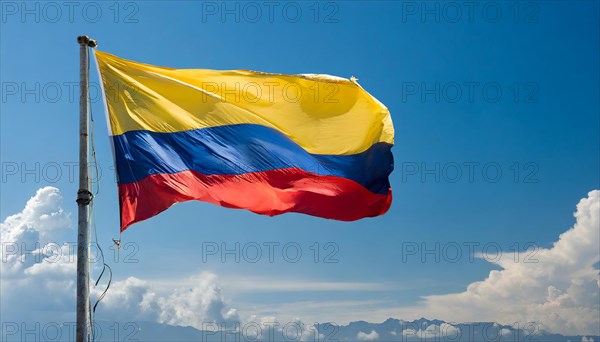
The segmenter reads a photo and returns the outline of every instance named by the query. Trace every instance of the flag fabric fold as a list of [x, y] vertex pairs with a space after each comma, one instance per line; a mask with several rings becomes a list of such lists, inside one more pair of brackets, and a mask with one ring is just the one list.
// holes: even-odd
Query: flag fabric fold
[[176, 203], [191, 200], [205, 201], [225, 207], [247, 209], [256, 213], [268, 215], [296, 212], [337, 220], [350, 221], [384, 214], [391, 205], [392, 194], [388, 178], [393, 169], [392, 152], [394, 130], [388, 109], [354, 81], [327, 75], [294, 75], [272, 74], [242, 70], [220, 71], [204, 69], [173, 69], [134, 62], [95, 50], [96, 60], [101, 77], [116, 166], [122, 231], [132, 224], [154, 216]]

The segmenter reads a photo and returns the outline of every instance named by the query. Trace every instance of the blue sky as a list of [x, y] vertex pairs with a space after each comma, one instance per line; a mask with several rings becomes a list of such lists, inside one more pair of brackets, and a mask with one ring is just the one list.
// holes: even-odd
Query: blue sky
[[[135, 263], [123, 263], [124, 249], [118, 262], [111, 261], [116, 280], [132, 276], [153, 282], [172, 281], [205, 271], [218, 275], [230, 304], [246, 315], [295, 302], [371, 301], [374, 320], [384, 316], [386, 309], [417, 304], [422, 296], [462, 292], [473, 281], [485, 279], [490, 270], [500, 268], [481, 259], [471, 260], [464, 243], [478, 243], [473, 252], [483, 253], [483, 245], [500, 246], [506, 255], [527, 248], [528, 242], [547, 249], [575, 222], [572, 215], [579, 200], [600, 186], [599, 83], [599, 5], [596, 1], [480, 2], [472, 10], [462, 3], [389, 1], [309, 2], [277, 2], [270, 19], [266, 3], [173, 1], [121, 2], [76, 2], [71, 18], [67, 4], [55, 1], [56, 8], [41, 2], [3, 2], [0, 35], [2, 192], [0, 206], [2, 219], [21, 211], [26, 201], [45, 185], [57, 187], [65, 199], [63, 208], [75, 214], [76, 178], [69, 179], [66, 163], [77, 162], [78, 91], [69, 99], [70, 85], [78, 81], [78, 35], [85, 34], [99, 41], [99, 49], [127, 59], [179, 68], [248, 69], [279, 73], [321, 73], [358, 78], [360, 84], [389, 108], [395, 126], [395, 169], [390, 178], [395, 198], [387, 215], [351, 223], [326, 220], [297, 214], [288, 214], [272, 218], [198, 202], [182, 203], [155, 217], [131, 227], [122, 235], [123, 243], [135, 247]], [[95, 207], [100, 243], [110, 255], [111, 238], [119, 238], [116, 184], [111, 176], [112, 160], [102, 102], [92, 92], [97, 154], [102, 176]], [[304, 253], [299, 263], [290, 263], [279, 254], [271, 264], [264, 255], [259, 263], [220, 261], [219, 254], [202, 261], [202, 242], [224, 243], [231, 249], [235, 243], [296, 242]], [[244, 280], [258, 279], [260, 284], [279, 281], [289, 284], [340, 282], [350, 284], [346, 290], [295, 289], [287, 291], [241, 290]], [[437, 241], [443, 247], [457, 242], [463, 255], [457, 262], [435, 261], [431, 255], [423, 262], [420, 254], [405, 256], [407, 244], [434, 248]], [[311, 246], [318, 242], [323, 260], [327, 242], [334, 242], [336, 263], [314, 262]], [[349, 317], [344, 311], [327, 319], [340, 322]], [[92, 69], [91, 82], [97, 85], [99, 75]], [[300, 307], [289, 315], [306, 314]], [[263, 11], [257, 18], [254, 5]], [[74, 230], [67, 240], [76, 241]], [[226, 8], [235, 13], [222, 16]], [[298, 7], [302, 13], [294, 23]]]

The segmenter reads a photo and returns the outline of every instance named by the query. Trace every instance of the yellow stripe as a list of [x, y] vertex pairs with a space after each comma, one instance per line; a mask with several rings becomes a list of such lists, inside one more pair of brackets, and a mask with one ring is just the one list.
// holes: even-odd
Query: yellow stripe
[[104, 87], [112, 134], [117, 135], [134, 130], [145, 130], [157, 132], [175, 132], [217, 126], [237, 124], [259, 124], [279, 130], [310, 153], [346, 155], [362, 152], [378, 141], [393, 144], [394, 129], [388, 109], [363, 89], [356, 83], [346, 79], [325, 75], [289, 75], [261, 73], [243, 70], [221, 71], [202, 69], [174, 69], [149, 65], [122, 59], [110, 54], [94, 50]]

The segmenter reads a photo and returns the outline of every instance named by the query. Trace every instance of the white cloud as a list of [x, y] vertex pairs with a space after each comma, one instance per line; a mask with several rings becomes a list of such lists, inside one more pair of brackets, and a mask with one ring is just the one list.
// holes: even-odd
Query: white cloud
[[572, 228], [562, 234], [551, 248], [540, 248], [532, 258], [531, 252], [520, 253], [517, 263], [512, 255], [501, 258], [497, 263], [503, 270], [492, 270], [487, 279], [469, 284], [465, 292], [425, 297], [423, 304], [413, 309], [424, 314], [441, 319], [456, 321], [495, 321], [507, 324], [533, 322], [541, 323], [540, 329], [566, 334], [594, 334], [600, 330], [600, 285], [598, 279], [598, 270], [593, 266], [600, 261], [600, 191], [594, 190], [578, 203], [575, 214], [576, 222]]
[[457, 339], [461, 334], [460, 335], [461, 332], [459, 328], [447, 323], [443, 323], [439, 326], [439, 330], [440, 332], [442, 337], [447, 337], [451, 340]]
[[368, 334], [361, 331], [358, 332], [357, 337], [358, 340], [367, 341], [371, 341], [376, 340], [379, 338], [379, 334], [374, 330], [373, 330], [369, 333]]
[[[156, 321], [158, 317], [159, 308], [156, 302], [156, 295], [151, 289], [148, 283], [140, 279], [134, 277], [130, 277], [124, 280], [113, 282], [108, 292], [97, 308], [97, 319], [101, 319], [121, 321], [143, 320], [152, 321]], [[101, 289], [94, 288], [92, 293], [96, 298], [101, 294]]]
[[459, 339], [461, 335], [460, 329], [450, 324], [446, 323], [439, 324], [441, 325], [433, 324], [428, 325], [425, 329], [421, 329], [417, 330], [412, 328], [407, 328], [402, 331], [402, 335], [408, 337], [417, 337], [420, 339], [434, 339], [445, 338], [452, 341]]
[[46, 187], [38, 190], [34, 196], [29, 199], [24, 208], [20, 213], [7, 217], [0, 225], [0, 239], [2, 243], [2, 249], [1, 253], [2, 261], [0, 267], [4, 278], [17, 274], [36, 264], [41, 264], [35, 268], [39, 271], [42, 268], [60, 261], [69, 255], [61, 253], [68, 252], [68, 245], [67, 250], [63, 250], [64, 240], [64, 234], [70, 230], [71, 224], [70, 214], [65, 212], [61, 207], [63, 200], [59, 190], [53, 187]]
[[171, 295], [165, 298], [160, 298], [156, 301], [161, 310], [159, 321], [162, 322], [175, 325], [201, 327], [203, 323], [208, 323], [213, 322], [226, 324], [239, 321], [237, 313], [234, 309], [226, 310], [226, 305], [221, 294], [221, 290], [216, 284], [216, 275], [207, 272], [203, 272], [196, 276], [192, 277], [192, 282], [195, 286], [188, 286], [175, 289]]
[[21, 235], [25, 230], [32, 230], [38, 233], [41, 241], [46, 241], [69, 228], [71, 223], [70, 218], [70, 214], [64, 212], [61, 207], [63, 199], [58, 188], [50, 187], [45, 187], [38, 190], [35, 195], [28, 200], [23, 211], [17, 214], [7, 217], [1, 225], [2, 237], [11, 241], [17, 240], [17, 236]]
[[315, 326], [313, 325], [303, 325], [304, 329], [302, 332], [302, 335], [300, 339], [302, 341], [308, 341], [306, 342], [313, 341], [311, 342], [318, 341], [323, 341], [325, 340], [325, 336], [323, 333], [319, 333]]
[[[98, 308], [99, 313], [97, 318], [123, 321], [138, 320], [156, 321], [173, 325], [190, 326], [201, 328], [205, 324], [216, 322], [222, 324], [235, 323], [239, 320], [235, 309], [228, 309], [226, 304], [216, 283], [216, 275], [206, 272], [202, 272], [183, 283], [194, 284], [170, 289], [168, 293], [158, 293], [153, 290], [151, 283], [134, 277], [130, 277], [122, 281], [118, 281], [113, 284]], [[101, 291], [97, 290], [96, 295]]]
[[500, 329], [499, 334], [504, 337], [508, 337], [509, 336], [513, 333], [510, 329], [505, 328], [501, 328], [503, 329]]
[[[76, 244], [66, 239], [74, 233], [71, 227], [71, 215], [61, 208], [63, 199], [59, 190], [53, 187], [46, 187], [38, 190], [20, 213], [7, 217], [0, 226], [2, 246], [2, 256], [0, 285], [2, 289], [2, 314], [3, 320], [25, 321], [30, 320], [71, 322], [74, 316], [76, 285]], [[177, 325], [189, 325], [199, 328], [203, 322], [215, 322], [238, 321], [236, 309], [228, 309], [218, 286], [214, 274], [204, 272], [178, 283], [187, 285], [173, 286], [160, 293], [156, 293], [149, 282], [133, 277], [114, 282], [97, 309], [97, 319], [124, 321], [139, 320], [157, 321]], [[102, 288], [91, 288], [92, 305], [101, 292]]]
[[71, 232], [71, 216], [61, 208], [63, 200], [59, 190], [53, 187], [46, 187], [38, 190], [34, 196], [30, 198], [21, 212], [6, 218], [0, 225], [0, 239], [2, 243], [0, 270], [0, 285], [2, 289], [2, 319], [21, 319], [28, 318], [35, 312], [44, 313], [51, 319], [72, 315], [74, 304], [76, 259], [71, 250], [73, 246], [65, 243], [65, 234]]

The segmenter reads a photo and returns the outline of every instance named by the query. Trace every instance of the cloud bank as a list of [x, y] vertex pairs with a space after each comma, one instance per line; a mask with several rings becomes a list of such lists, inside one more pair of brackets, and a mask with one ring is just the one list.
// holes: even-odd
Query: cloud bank
[[[597, 334], [600, 329], [600, 285], [598, 266], [600, 259], [600, 191], [596, 190], [580, 201], [575, 212], [575, 224], [560, 236], [551, 248], [540, 248], [533, 258], [526, 259], [528, 252], [520, 254], [516, 263], [513, 254], [496, 262], [503, 269], [491, 271], [486, 279], [470, 284], [464, 292], [444, 295], [428, 296], [417, 306], [387, 310], [386, 315], [407, 316], [411, 313], [455, 322], [478, 321], [492, 321], [509, 325], [515, 322], [539, 322], [547, 331], [570, 335]], [[45, 187], [37, 191], [20, 213], [7, 217], [1, 224], [2, 256], [0, 285], [2, 289], [2, 320], [25, 320], [35, 316], [37, 320], [63, 320], [70, 323], [74, 320], [76, 259], [74, 246], [63, 243], [75, 240], [71, 215], [62, 209], [63, 200], [59, 190], [52, 187]], [[241, 320], [236, 310], [230, 307], [221, 292], [216, 274], [203, 272], [187, 278], [174, 280], [174, 286], [162, 287], [157, 291], [151, 282], [132, 277], [116, 281], [99, 307], [99, 318], [122, 321], [143, 320], [200, 328], [211, 322], [233, 324]], [[399, 330], [398, 334], [420, 336], [441, 333], [452, 335], [461, 333], [456, 327], [444, 323], [438, 326], [432, 324], [425, 329]], [[355, 339], [367, 341], [379, 339], [382, 332], [369, 329], [356, 333]], [[295, 317], [300, 308], [288, 304], [287, 311], [279, 314]], [[250, 321], [264, 321], [265, 317], [250, 316]], [[93, 289], [92, 296], [98, 296], [99, 290]], [[379, 314], [386, 309], [376, 310]]]
[[[0, 227], [2, 245], [0, 271], [1, 276], [0, 281], [2, 296], [1, 314], [4, 321], [14, 321], [21, 322], [31, 320], [46, 322], [73, 322], [74, 318], [76, 283], [76, 238], [72, 225], [71, 215], [62, 209], [63, 199], [59, 190], [53, 187], [46, 187], [38, 190], [34, 196], [30, 198], [21, 212], [6, 218]], [[214, 274], [204, 272], [182, 281], [186, 286], [172, 288], [170, 293], [160, 295], [154, 292], [149, 282], [133, 277], [114, 282], [106, 296], [98, 308], [98, 318], [114, 321], [148, 320], [175, 325], [192, 326], [198, 327], [203, 322], [211, 322], [238, 321], [237, 311], [227, 308]], [[100, 295], [102, 289], [92, 288], [92, 301]]]
[[357, 333], [357, 339], [363, 341], [371, 341], [379, 339], [379, 334], [374, 330], [373, 330], [369, 333], [368, 334], [361, 331]]
[[5, 321], [10, 319], [21, 320], [26, 319], [32, 311], [51, 319], [67, 312], [73, 312], [75, 305], [75, 281], [76, 263], [75, 254], [69, 251], [72, 246], [62, 244], [65, 235], [72, 231], [70, 214], [65, 212], [61, 207], [63, 199], [58, 188], [47, 187], [38, 190], [36, 194], [28, 200], [24, 208], [20, 213], [7, 217], [0, 225], [0, 239], [2, 243], [0, 271], [0, 282], [2, 297], [1, 315]]
[[600, 287], [599, 272], [596, 265], [600, 260], [600, 191], [594, 190], [577, 204], [577, 209], [574, 215], [577, 223], [561, 235], [551, 248], [540, 248], [533, 258], [526, 259], [528, 252], [521, 253], [516, 263], [513, 255], [501, 258], [497, 263], [503, 270], [493, 270], [485, 280], [471, 283], [463, 293], [430, 296], [426, 297], [419, 311], [437, 318], [455, 321], [494, 321], [509, 324], [516, 322], [539, 322], [549, 331], [567, 334], [597, 334], [600, 330]]

